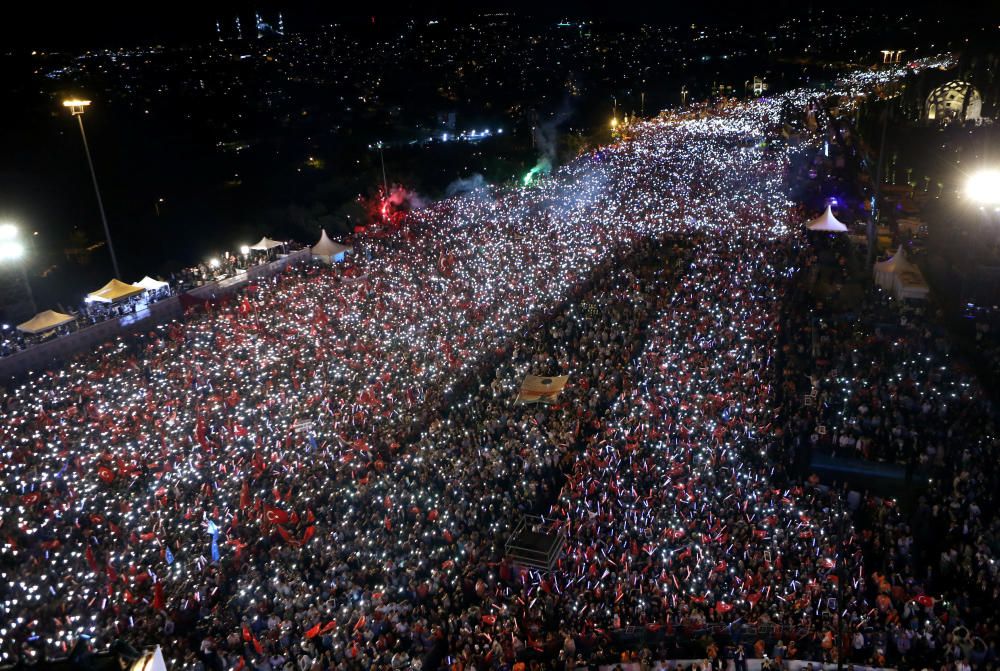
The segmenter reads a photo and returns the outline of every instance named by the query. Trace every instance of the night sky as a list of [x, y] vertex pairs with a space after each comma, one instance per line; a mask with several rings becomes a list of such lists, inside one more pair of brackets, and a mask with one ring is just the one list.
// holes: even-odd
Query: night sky
[[[646, 2], [630, 3], [554, 0], [542, 3], [523, 0], [507, 0], [492, 2], [458, 2], [454, 0], [411, 1], [403, 2], [270, 2], [210, 3], [176, 2], [123, 4], [106, 2], [68, 3], [24, 3], [19, 6], [15, 16], [0, 22], [0, 30], [7, 50], [115, 46], [156, 41], [172, 42], [199, 39], [212, 36], [216, 19], [228, 20], [237, 13], [250, 22], [255, 11], [284, 13], [287, 28], [291, 31], [307, 30], [317, 24], [354, 20], [369, 20], [371, 15], [388, 20], [409, 16], [445, 15], [458, 17], [494, 11], [510, 11], [548, 17], [558, 17], [615, 19], [624, 22], [730, 21], [746, 23], [769, 22], [791, 12], [805, 12], [813, 8], [834, 6], [809, 0], [775, 0], [755, 6], [733, 0], [717, 0], [711, 3]], [[977, 23], [990, 20], [984, 12], [991, 11], [1000, 17], [1000, 3], [984, 3], [993, 5], [992, 9], [958, 14], [939, 8], [920, 9], [923, 15], [941, 17], [950, 22]], [[848, 0], [835, 3], [836, 8], [871, 7], [870, 3]]]

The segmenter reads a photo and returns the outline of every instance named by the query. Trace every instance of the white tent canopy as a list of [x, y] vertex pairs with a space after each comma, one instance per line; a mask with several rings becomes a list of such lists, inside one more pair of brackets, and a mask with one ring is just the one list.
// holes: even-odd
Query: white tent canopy
[[77, 317], [51, 310], [46, 310], [37, 314], [29, 320], [18, 325], [16, 329], [28, 334], [36, 334], [45, 332], [74, 321]]
[[168, 287], [170, 283], [163, 281], [156, 280], [146, 275], [140, 281], [133, 283], [133, 286], [141, 288], [144, 290], [155, 291]]
[[908, 261], [901, 245], [894, 255], [887, 260], [875, 263], [873, 269], [874, 280], [880, 287], [890, 292], [898, 299], [925, 299], [929, 293], [929, 288], [919, 268], [913, 263]]
[[145, 653], [131, 665], [129, 671], [167, 671], [167, 667], [160, 647], [158, 644], [154, 650]]
[[887, 290], [891, 290], [896, 267], [903, 259], [904, 253], [901, 245], [894, 255], [883, 261], [879, 261], [874, 264], [873, 271], [873, 276], [876, 283], [881, 287]]
[[323, 259], [329, 262], [337, 258], [341, 258], [345, 252], [352, 252], [353, 248], [334, 241], [329, 238], [324, 228], [319, 240], [311, 249], [312, 255]]
[[807, 228], [812, 231], [829, 232], [847, 232], [847, 226], [835, 218], [832, 212], [832, 205], [828, 205], [824, 213], [812, 220], [807, 224]]
[[88, 294], [86, 298], [87, 302], [96, 302], [109, 303], [129, 297], [141, 293], [145, 289], [134, 285], [127, 284], [117, 279], [113, 279], [100, 289]]
[[264, 235], [259, 242], [249, 247], [252, 250], [266, 251], [284, 245], [284, 243], [279, 241], [273, 240]]

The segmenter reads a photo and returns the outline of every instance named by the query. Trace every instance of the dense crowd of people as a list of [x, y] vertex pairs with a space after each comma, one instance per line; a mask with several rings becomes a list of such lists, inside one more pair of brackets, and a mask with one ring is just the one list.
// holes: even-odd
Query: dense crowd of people
[[[631, 631], [652, 647], [635, 660], [758, 654], [831, 661], [840, 656], [842, 635], [863, 636], [851, 659], [884, 662], [893, 625], [918, 650], [916, 618], [935, 623], [925, 640], [959, 646], [957, 618], [931, 596], [976, 568], [978, 513], [963, 530], [949, 525], [946, 538], [966, 538], [944, 574], [918, 574], [910, 583], [896, 553], [909, 552], [905, 525], [885, 503], [868, 496], [852, 521], [848, 496], [791, 470], [790, 448], [812, 419], [777, 375], [788, 330], [781, 312], [808, 254], [786, 189], [793, 156], [817, 149], [817, 136], [777, 151], [760, 146], [789, 102], [804, 110], [821, 104], [808, 92], [665, 115], [635, 125], [627, 140], [588, 154], [527, 189], [485, 189], [414, 212], [395, 235], [366, 240], [354, 262], [335, 268], [296, 268], [186, 318], [31, 378], [5, 395], [1, 412], [0, 567], [0, 662], [65, 654], [82, 634], [100, 642], [160, 643], [175, 669], [439, 668], [565, 668], [621, 658]], [[505, 557], [503, 540], [526, 513], [543, 514], [545, 531], [565, 535], [567, 545], [554, 571], [531, 570]], [[518, 387], [525, 374], [568, 374], [571, 381], [553, 405], [516, 405]], [[953, 483], [957, 495], [980, 490], [984, 472]], [[886, 559], [875, 574], [861, 559], [865, 553]], [[972, 515], [966, 499], [940, 517]]]
[[[905, 491], [914, 493], [904, 509], [896, 500], [867, 493], [856, 498], [854, 520], [871, 578], [871, 603], [877, 606], [869, 622], [857, 623], [850, 642], [863, 659], [877, 651], [902, 668], [987, 667], [997, 662], [998, 629], [990, 608], [1000, 589], [996, 565], [998, 522], [992, 510], [999, 479], [994, 464], [998, 445], [996, 405], [988, 390], [981, 387], [975, 371], [955, 352], [936, 308], [920, 303], [906, 304], [872, 288], [848, 313], [831, 303], [816, 302], [806, 291], [787, 303], [784, 395], [786, 415], [784, 443], [791, 461], [806, 466], [816, 452], [831, 453], [839, 457], [905, 465]], [[851, 253], [841, 245], [818, 239], [801, 248], [798, 262], [805, 269]]]

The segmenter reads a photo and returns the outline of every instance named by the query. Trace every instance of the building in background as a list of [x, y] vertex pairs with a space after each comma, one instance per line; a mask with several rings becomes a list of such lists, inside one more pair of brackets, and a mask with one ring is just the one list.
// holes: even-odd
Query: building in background
[[948, 123], [955, 121], [979, 120], [982, 112], [982, 98], [979, 92], [970, 82], [955, 80], [947, 83], [933, 90], [927, 98], [925, 106], [925, 118], [930, 121], [935, 121], [939, 123]]

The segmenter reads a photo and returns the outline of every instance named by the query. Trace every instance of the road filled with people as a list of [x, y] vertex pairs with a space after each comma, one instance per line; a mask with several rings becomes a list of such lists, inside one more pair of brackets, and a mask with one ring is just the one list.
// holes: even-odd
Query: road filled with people
[[[853, 469], [864, 470], [901, 485], [900, 497], [859, 489], [850, 505], [870, 579], [870, 600], [874, 608], [866, 621], [852, 620], [845, 643], [854, 660], [887, 659], [900, 667], [957, 668], [986, 668], [997, 661], [998, 628], [991, 611], [1000, 590], [997, 561], [1000, 525], [994, 513], [1000, 478], [995, 466], [998, 447], [996, 400], [948, 333], [941, 311], [925, 303], [907, 304], [874, 287], [848, 306], [810, 296], [801, 282], [785, 302], [782, 343], [783, 382], [780, 397], [785, 461], [808, 471], [815, 455], [832, 454]], [[816, 239], [798, 249], [797, 266], [807, 268], [822, 266], [839, 273], [837, 259], [852, 254], [843, 241]]]
[[[487, 188], [413, 212], [394, 234], [358, 242], [356, 259], [343, 266], [295, 268], [175, 322], [31, 377], [5, 394], [0, 414], [0, 567], [0, 663], [66, 655], [83, 635], [105, 648], [115, 641], [162, 645], [173, 668], [494, 668], [529, 662], [567, 665], [605, 660], [630, 629], [662, 642], [658, 657], [688, 653], [703, 633], [737, 647], [766, 629], [787, 657], [836, 660], [847, 620], [858, 633], [883, 614], [882, 583], [861, 560], [873, 536], [856, 530], [842, 492], [790, 472], [780, 356], [784, 303], [805, 252], [799, 212], [786, 191], [795, 156], [817, 149], [816, 133], [777, 148], [767, 143], [789, 106], [805, 117], [824, 105], [816, 92], [794, 91], [778, 97], [695, 107], [631, 125], [623, 140], [585, 155], [529, 188]], [[544, 514], [549, 531], [566, 535], [566, 548], [553, 571], [529, 570], [504, 556], [505, 538], [525, 513]], [[515, 405], [521, 380], [528, 373], [569, 375], [569, 385], [552, 405]], [[923, 580], [888, 589], [913, 616], [941, 616]], [[861, 72], [843, 87], [856, 93], [885, 79]], [[697, 656], [725, 655], [713, 642]]]

